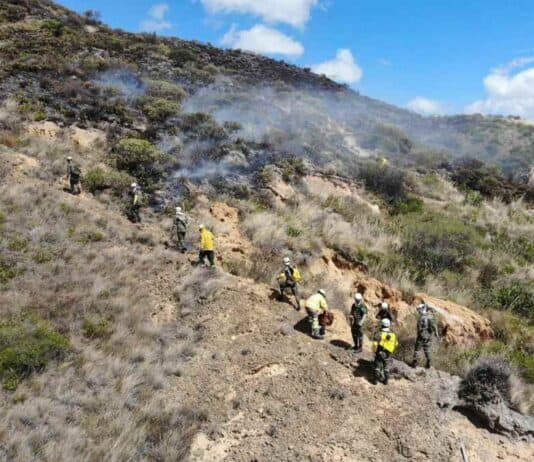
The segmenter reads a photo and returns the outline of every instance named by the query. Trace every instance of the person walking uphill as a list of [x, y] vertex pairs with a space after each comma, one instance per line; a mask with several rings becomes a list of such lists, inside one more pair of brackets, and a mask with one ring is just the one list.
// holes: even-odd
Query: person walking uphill
[[326, 294], [323, 289], [319, 289], [318, 292], [308, 298], [305, 304], [311, 331], [311, 336], [316, 339], [323, 339], [325, 335], [326, 330], [325, 326], [321, 326], [319, 322], [319, 316], [328, 310], [328, 306], [326, 300]]
[[418, 306], [417, 310], [419, 314], [419, 317], [417, 325], [417, 335], [412, 363], [412, 367], [417, 367], [418, 361], [418, 354], [422, 348], [426, 359], [426, 368], [431, 368], [431, 354], [432, 342], [434, 337], [439, 338], [437, 326], [432, 312], [424, 302]]
[[136, 183], [131, 183], [131, 189], [130, 196], [131, 196], [129, 209], [128, 212], [128, 217], [133, 223], [137, 223], [141, 222], [140, 211], [142, 204], [143, 199], [142, 196], [142, 192], [140, 186]]
[[186, 251], [185, 242], [184, 244], [185, 239], [188, 221], [187, 217], [180, 207], [176, 207], [175, 212], [174, 226], [176, 231], [177, 247], [182, 253]]
[[391, 321], [384, 317], [380, 322], [380, 329], [376, 334], [374, 338], [373, 347], [375, 351], [374, 370], [375, 368], [375, 378], [377, 382], [379, 381], [386, 385], [387, 385], [389, 377], [389, 369], [390, 357], [395, 351], [398, 345], [397, 335], [391, 331]]
[[72, 158], [70, 155], [67, 159], [67, 178], [69, 181], [70, 186], [69, 190], [71, 194], [75, 194], [77, 195], [81, 193], [81, 172], [80, 168], [72, 163]]
[[354, 302], [352, 305], [350, 313], [351, 329], [352, 337], [354, 341], [354, 350], [357, 352], [361, 352], [363, 347], [363, 327], [368, 314], [368, 310], [364, 302], [363, 296], [359, 293], [356, 293], [354, 297]]
[[286, 289], [290, 289], [292, 293], [295, 298], [296, 304], [296, 309], [300, 311], [300, 303], [299, 296], [298, 285], [301, 280], [301, 275], [297, 267], [292, 265], [290, 259], [287, 257], [283, 257], [283, 267], [282, 271], [278, 274], [277, 278], [279, 285], [280, 300], [284, 300], [284, 294]]
[[199, 259], [198, 264], [205, 264], [205, 260], [207, 259], [209, 263], [209, 266], [213, 267], [215, 264], [215, 240], [214, 236], [202, 223], [199, 227], [200, 236], [200, 240]]

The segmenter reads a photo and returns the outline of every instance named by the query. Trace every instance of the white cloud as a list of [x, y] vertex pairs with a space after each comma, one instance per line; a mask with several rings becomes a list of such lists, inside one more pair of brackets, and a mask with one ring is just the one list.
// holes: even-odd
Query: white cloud
[[359, 67], [352, 53], [349, 49], [338, 49], [334, 59], [312, 66], [312, 70], [317, 74], [323, 74], [332, 79], [341, 82], [351, 84], [359, 82], [361, 80], [363, 73], [362, 69]]
[[470, 113], [498, 114], [507, 115], [518, 115], [527, 119], [534, 120], [534, 67], [519, 70], [517, 69], [533, 63], [534, 58], [530, 57], [516, 59], [504, 66], [492, 70], [483, 80], [487, 95], [485, 99], [476, 101], [465, 108], [465, 112]]
[[408, 108], [413, 111], [419, 113], [423, 115], [443, 115], [446, 111], [445, 107], [440, 102], [418, 96], [410, 101], [407, 105]]
[[264, 20], [271, 23], [284, 23], [289, 24], [295, 27], [302, 27], [307, 23], [311, 16], [311, 10], [319, 4], [319, 0], [200, 0], [209, 13], [231, 13], [250, 14], [261, 17]]
[[161, 3], [155, 5], [151, 7], [148, 13], [148, 18], [142, 21], [140, 25], [140, 30], [148, 32], [157, 32], [168, 29], [172, 28], [172, 24], [166, 19], [167, 14], [169, 11], [169, 5], [165, 3]]
[[223, 37], [221, 41], [222, 45], [232, 48], [245, 50], [257, 53], [269, 55], [283, 55], [297, 57], [303, 54], [304, 48], [301, 43], [275, 29], [259, 24], [248, 30], [237, 30], [234, 25]]

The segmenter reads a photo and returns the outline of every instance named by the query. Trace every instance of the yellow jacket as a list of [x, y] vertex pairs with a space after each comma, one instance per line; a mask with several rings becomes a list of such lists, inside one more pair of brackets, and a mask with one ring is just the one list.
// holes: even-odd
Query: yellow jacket
[[328, 306], [325, 298], [321, 293], [316, 293], [308, 298], [305, 303], [306, 309], [314, 313], [320, 314], [324, 311], [328, 310]]
[[205, 228], [200, 231], [200, 250], [207, 251], [213, 251], [215, 248], [214, 235], [207, 229]]
[[396, 334], [392, 332], [388, 331], [381, 331], [375, 335], [375, 340], [373, 343], [373, 350], [376, 352], [379, 346], [391, 354], [394, 353], [398, 346], [398, 340]]

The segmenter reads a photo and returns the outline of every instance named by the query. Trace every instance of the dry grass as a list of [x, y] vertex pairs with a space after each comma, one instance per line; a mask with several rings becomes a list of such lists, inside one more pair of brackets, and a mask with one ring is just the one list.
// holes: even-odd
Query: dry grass
[[[155, 326], [149, 316], [156, 306], [146, 282], [158, 273], [165, 258], [160, 251], [152, 251], [144, 244], [130, 242], [130, 227], [109, 209], [81, 197], [74, 197], [38, 181], [32, 185], [22, 182], [15, 186], [11, 183], [0, 190], [0, 209], [4, 217], [1, 226], [0, 248], [16, 262], [21, 271], [0, 290], [1, 315], [35, 314], [46, 319], [73, 343], [73, 351], [63, 362], [49, 365], [42, 373], [32, 375], [13, 393], [2, 391], [0, 430], [3, 442], [1, 458], [14, 461], [56, 461], [86, 460], [90, 461], [163, 460], [183, 460], [187, 455], [192, 438], [205, 419], [203, 415], [164, 399], [176, 376], [187, 374], [187, 360], [196, 353], [192, 344], [199, 339], [171, 324]], [[105, 319], [111, 329], [104, 335], [87, 336], [87, 319]], [[216, 290], [213, 281], [201, 288], [199, 294], [189, 295], [195, 289], [195, 280], [184, 291], [192, 299], [207, 297]], [[55, 173], [53, 161], [44, 178]], [[61, 154], [57, 165], [62, 164]]]

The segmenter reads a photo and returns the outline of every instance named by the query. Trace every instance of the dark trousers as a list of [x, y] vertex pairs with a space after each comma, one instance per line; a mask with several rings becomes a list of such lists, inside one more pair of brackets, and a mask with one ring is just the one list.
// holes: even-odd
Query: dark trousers
[[421, 349], [423, 350], [427, 364], [426, 364], [428, 368], [431, 363], [431, 356], [432, 338], [426, 338], [418, 336], [415, 345], [413, 361], [413, 365], [416, 366], [418, 361], [418, 355]]
[[81, 190], [80, 181], [79, 179], [75, 179], [71, 178], [70, 181], [70, 193], [73, 194], [80, 194]]
[[387, 384], [389, 377], [389, 370], [390, 354], [385, 350], [379, 347], [376, 353], [375, 358], [374, 364], [375, 376], [376, 380], [381, 382]]
[[215, 265], [215, 260], [214, 251], [208, 250], [200, 250], [199, 253], [199, 262], [197, 263], [201, 264], [205, 263], [206, 258], [208, 259], [210, 267]]
[[186, 250], [185, 249], [184, 241], [185, 241], [186, 232], [184, 231], [178, 230], [176, 235], [177, 239], [177, 248], [182, 251]]
[[292, 283], [285, 282], [279, 284], [280, 296], [283, 299], [285, 292], [286, 289], [290, 289], [292, 293], [295, 298], [297, 306], [297, 308], [301, 308], [299, 306], [299, 296], [298, 285], [296, 282]]
[[138, 205], [134, 205], [132, 204], [129, 210], [129, 217], [128, 217], [132, 222], [137, 223], [141, 221], [140, 212], [140, 206]]
[[351, 326], [351, 330], [352, 336], [354, 343], [354, 348], [358, 350], [361, 350], [363, 346], [363, 326], [360, 326], [357, 321], [354, 321]]

